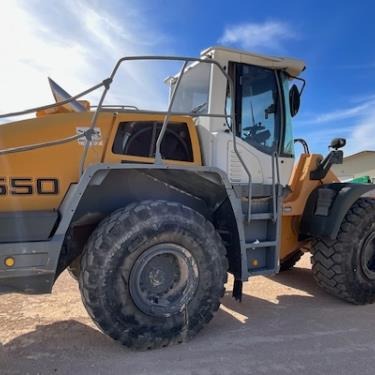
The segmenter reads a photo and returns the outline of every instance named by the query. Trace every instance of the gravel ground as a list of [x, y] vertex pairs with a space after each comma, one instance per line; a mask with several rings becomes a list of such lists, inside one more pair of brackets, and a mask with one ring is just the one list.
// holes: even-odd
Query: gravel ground
[[375, 306], [354, 306], [329, 297], [315, 285], [311, 274], [309, 256], [305, 255], [294, 270], [270, 278], [256, 277], [245, 285], [242, 304], [231, 299], [230, 282], [221, 308], [211, 323], [194, 339], [188, 343], [155, 351], [139, 352], [130, 351], [107, 338], [94, 326], [83, 307], [76, 283], [66, 272], [59, 278], [51, 295], [27, 296], [12, 294], [1, 296], [0, 311], [0, 374], [169, 374], [173, 375], [260, 374], [375, 374], [373, 359], [375, 352]]

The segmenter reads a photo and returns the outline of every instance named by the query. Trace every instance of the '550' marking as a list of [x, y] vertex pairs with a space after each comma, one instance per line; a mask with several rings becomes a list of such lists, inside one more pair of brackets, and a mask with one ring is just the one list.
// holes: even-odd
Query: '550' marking
[[59, 181], [54, 178], [39, 178], [35, 179], [31, 178], [12, 178], [0, 177], [0, 195], [31, 195], [35, 193], [41, 195], [57, 195], [59, 192]]

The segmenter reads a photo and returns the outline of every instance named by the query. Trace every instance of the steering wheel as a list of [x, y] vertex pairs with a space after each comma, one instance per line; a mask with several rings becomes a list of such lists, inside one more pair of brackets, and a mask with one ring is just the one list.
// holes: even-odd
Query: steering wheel
[[[137, 131], [131, 135], [123, 150], [123, 154], [135, 155], [147, 157], [154, 157], [155, 148], [155, 144], [157, 137], [152, 135], [153, 131], [152, 127], [147, 127]], [[182, 135], [170, 128], [166, 130], [161, 146], [161, 151], [163, 158], [168, 159], [186, 161], [190, 161], [191, 155], [186, 139]]]
[[271, 136], [271, 132], [267, 129], [266, 131], [266, 127], [259, 122], [259, 123], [252, 126], [247, 127], [243, 128], [243, 131], [246, 131], [250, 132], [246, 135], [246, 140], [251, 140], [261, 145], [265, 145], [265, 143]]

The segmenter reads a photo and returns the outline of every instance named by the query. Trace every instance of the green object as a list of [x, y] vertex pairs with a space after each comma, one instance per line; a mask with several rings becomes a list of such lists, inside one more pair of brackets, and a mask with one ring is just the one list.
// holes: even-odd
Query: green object
[[369, 176], [362, 176], [355, 178], [351, 180], [351, 182], [356, 183], [371, 183], [371, 180]]

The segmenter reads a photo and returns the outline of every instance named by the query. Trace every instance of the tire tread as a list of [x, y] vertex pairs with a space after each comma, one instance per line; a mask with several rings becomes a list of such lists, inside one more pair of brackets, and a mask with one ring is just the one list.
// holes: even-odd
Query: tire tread
[[[84, 306], [93, 320], [103, 331], [114, 339], [131, 348], [142, 350], [158, 348], [185, 341], [196, 335], [212, 318], [214, 313], [219, 309], [220, 299], [225, 293], [224, 285], [227, 280], [228, 261], [226, 255], [226, 250], [219, 235], [211, 222], [205, 219], [202, 215], [190, 208], [179, 203], [166, 201], [145, 201], [130, 205], [116, 211], [102, 221], [92, 234], [85, 247], [81, 261], [81, 270], [79, 280], [80, 289]], [[167, 213], [181, 216], [188, 222], [194, 222], [198, 223], [211, 245], [216, 247], [218, 260], [222, 266], [220, 282], [211, 289], [206, 301], [199, 314], [200, 318], [193, 324], [189, 324], [189, 330], [179, 335], [172, 331], [168, 337], [158, 334], [154, 335], [147, 332], [143, 334], [135, 334], [131, 329], [125, 330], [116, 323], [108, 324], [108, 315], [98, 296], [96, 281], [102, 277], [103, 267], [108, 258], [111, 247], [110, 239], [114, 232], [122, 233], [126, 231], [137, 231], [137, 224], [158, 215]], [[126, 319], [133, 320], [133, 316], [126, 316]], [[214, 268], [211, 272], [217, 272]]]
[[315, 239], [312, 244], [312, 269], [313, 275], [319, 286], [332, 295], [354, 304], [367, 304], [375, 301], [375, 288], [360, 288], [354, 285], [347, 275], [346, 263], [350, 246], [354, 246], [357, 239], [354, 238], [357, 229], [360, 225], [364, 217], [368, 215], [374, 215], [375, 209], [375, 200], [367, 198], [359, 198], [353, 205], [347, 213], [341, 225], [337, 238], [334, 240]]

